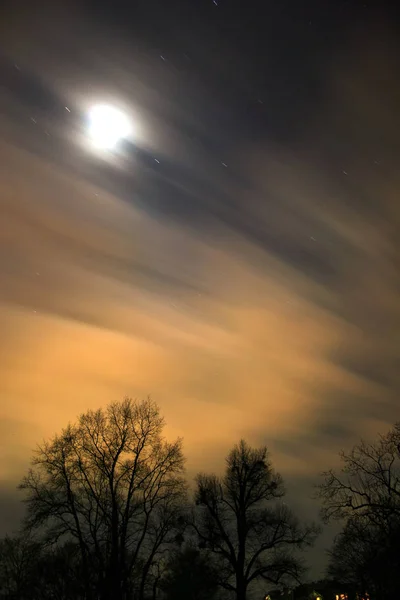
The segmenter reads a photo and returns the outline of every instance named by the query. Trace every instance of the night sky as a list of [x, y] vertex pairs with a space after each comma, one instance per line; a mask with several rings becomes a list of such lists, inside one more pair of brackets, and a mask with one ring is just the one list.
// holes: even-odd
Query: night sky
[[[0, 14], [0, 533], [11, 533], [21, 514], [16, 486], [26, 470], [34, 445], [55, 433], [81, 412], [128, 396], [142, 398], [150, 394], [167, 418], [169, 436], [184, 436], [189, 479], [198, 470], [221, 470], [227, 450], [243, 436], [253, 445], [268, 444], [274, 463], [286, 480], [291, 503], [304, 517], [318, 518], [318, 505], [311, 497], [319, 471], [337, 465], [339, 451], [389, 428], [400, 416], [400, 199], [400, 53], [397, 22], [383, 1], [214, 0], [120, 0], [113, 2], [8, 2]], [[135, 132], [112, 152], [94, 150], [87, 136], [87, 110], [98, 102], [115, 103], [129, 114]], [[321, 576], [326, 560], [322, 551], [333, 537], [327, 528], [310, 555], [313, 576]]]

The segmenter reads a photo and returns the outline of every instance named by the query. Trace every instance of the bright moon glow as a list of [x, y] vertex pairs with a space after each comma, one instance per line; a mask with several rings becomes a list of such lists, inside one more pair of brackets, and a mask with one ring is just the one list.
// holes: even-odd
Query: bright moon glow
[[129, 121], [125, 115], [114, 107], [107, 105], [97, 105], [92, 108], [89, 114], [89, 134], [96, 146], [106, 149], [111, 149], [115, 147], [119, 140], [125, 138], [129, 135], [131, 130]]

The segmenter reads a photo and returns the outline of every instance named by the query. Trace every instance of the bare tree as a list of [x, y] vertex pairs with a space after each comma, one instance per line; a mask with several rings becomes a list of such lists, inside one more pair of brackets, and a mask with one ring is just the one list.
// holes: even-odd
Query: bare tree
[[196, 547], [189, 544], [170, 555], [166, 565], [165, 573], [160, 585], [168, 600], [212, 600], [216, 596], [218, 589], [218, 576], [215, 566], [210, 558], [209, 553], [203, 553]]
[[66, 543], [48, 546], [43, 548], [38, 566], [38, 577], [40, 584], [40, 592], [37, 597], [43, 600], [79, 600], [84, 598], [84, 587], [82, 584], [82, 568], [80, 554], [76, 542], [72, 541], [67, 541]]
[[391, 529], [391, 523], [400, 517], [400, 424], [398, 424], [387, 434], [379, 437], [375, 443], [367, 443], [363, 441], [352, 449], [349, 454], [340, 453], [343, 466], [340, 472], [330, 470], [322, 474], [324, 479], [323, 483], [318, 486], [319, 490], [318, 494], [323, 503], [322, 514], [325, 521], [333, 519], [348, 519], [352, 514], [357, 514], [369, 520], [374, 526], [378, 526], [387, 531]]
[[[75, 539], [80, 551], [87, 599], [91, 598], [95, 587], [102, 598], [119, 600], [128, 596], [130, 576], [138, 563], [148, 558], [154, 545], [158, 550], [173, 523], [170, 517], [165, 520], [166, 508], [176, 515], [187, 491], [183, 475], [184, 463], [181, 439], [169, 444], [162, 436], [164, 421], [156, 404], [149, 399], [139, 402], [128, 399], [112, 404], [105, 410], [89, 411], [81, 416], [76, 425], [70, 425], [57, 436], [37, 449], [32, 467], [20, 486], [26, 493], [27, 513], [26, 528], [45, 531], [46, 539], [53, 542], [65, 537]], [[158, 539], [154, 537], [154, 529], [161, 528]]]
[[398, 583], [398, 574], [400, 565], [398, 536], [399, 530], [395, 531], [390, 535], [383, 534], [382, 530], [376, 527], [366, 519], [353, 514], [348, 520], [341, 533], [336, 537], [329, 555], [328, 575], [334, 579], [351, 585], [353, 589], [357, 590], [361, 598], [368, 595], [377, 600], [389, 600], [397, 595]]
[[376, 558], [376, 553], [372, 543], [372, 532], [364, 520], [354, 517], [348, 521], [340, 534], [336, 536], [335, 540], [329, 553], [329, 561], [327, 573], [332, 579], [347, 584], [351, 584], [356, 586], [358, 591], [362, 593], [370, 589], [368, 577], [371, 568]]
[[179, 546], [178, 539], [180, 538], [183, 527], [182, 522], [182, 516], [185, 511], [182, 501], [182, 495], [179, 489], [173, 490], [156, 509], [153, 514], [148, 526], [146, 543], [141, 554], [141, 561], [137, 565], [137, 572], [136, 581], [139, 585], [136, 588], [136, 596], [139, 600], [143, 600], [145, 596], [152, 595], [154, 580], [159, 569], [159, 565], [163, 562], [165, 556], [168, 556], [172, 550]]
[[222, 479], [214, 475], [199, 474], [197, 478], [196, 503], [200, 508], [200, 514], [194, 520], [194, 527], [201, 543], [213, 553], [219, 562], [220, 583], [224, 588], [234, 592], [238, 600], [245, 600], [249, 585], [259, 579], [277, 584], [287, 579], [298, 579], [303, 570], [302, 563], [295, 551], [313, 543], [317, 530], [314, 526], [302, 526], [286, 505], [278, 501], [285, 495], [281, 476], [273, 471], [266, 447], [255, 450], [242, 441], [228, 455], [225, 475]]
[[13, 537], [8, 536], [0, 541], [0, 598], [7, 600], [19, 599], [20, 600], [30, 600], [34, 598], [39, 589], [37, 568], [41, 555], [41, 548], [39, 544], [28, 536], [21, 535]]
[[338, 471], [330, 470], [322, 474], [324, 480], [318, 487], [318, 494], [322, 501], [322, 515], [325, 521], [338, 520], [343, 522], [344, 526], [342, 531], [336, 539], [331, 550], [329, 571], [331, 575], [356, 585], [361, 593], [367, 592], [377, 599], [384, 599], [392, 597], [397, 585], [400, 550], [399, 540], [400, 524], [400, 424], [396, 424], [386, 435], [380, 435], [373, 444], [362, 441], [347, 454], [341, 451], [342, 468]]

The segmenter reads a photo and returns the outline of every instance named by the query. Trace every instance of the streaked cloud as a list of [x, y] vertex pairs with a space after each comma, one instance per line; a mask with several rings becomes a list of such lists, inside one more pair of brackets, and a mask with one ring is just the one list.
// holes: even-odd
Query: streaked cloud
[[[390, 46], [381, 45], [384, 29], [358, 35], [359, 44], [346, 42], [346, 61], [338, 50], [325, 74], [324, 102], [294, 143], [254, 138], [244, 125], [227, 134], [217, 118], [225, 107], [195, 76], [184, 94], [185, 57], [166, 67], [155, 63], [154, 49], [128, 48], [117, 42], [104, 63], [104, 48], [95, 45], [96, 29], [82, 22], [69, 53], [60, 32], [59, 55], [46, 57], [46, 48], [55, 42], [60, 28], [50, 29], [47, 20], [41, 29], [49, 37], [38, 50], [23, 25], [7, 47], [8, 87], [2, 91], [1, 141], [0, 324], [2, 335], [0, 370], [2, 434], [0, 502], [12, 517], [11, 491], [27, 466], [30, 448], [65, 425], [80, 412], [126, 396], [153, 396], [167, 417], [169, 434], [184, 436], [190, 475], [197, 469], [222, 468], [225, 451], [240, 437], [271, 446], [275, 463], [295, 489], [298, 503], [310, 513], [310, 484], [321, 469], [335, 462], [338, 450], [351, 445], [361, 436], [385, 430], [398, 416], [399, 366], [399, 222], [396, 124], [398, 120], [396, 71]], [[102, 88], [114, 90], [141, 121], [136, 147], [126, 147], [112, 164], [90, 153], [84, 142], [84, 101]], [[213, 128], [204, 119], [204, 103], [214, 101], [210, 111]]]

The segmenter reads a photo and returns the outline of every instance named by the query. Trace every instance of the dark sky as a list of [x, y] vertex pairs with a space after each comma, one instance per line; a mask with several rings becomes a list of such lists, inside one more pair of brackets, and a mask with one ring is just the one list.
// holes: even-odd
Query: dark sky
[[[3, 6], [0, 22], [0, 322], [2, 341], [0, 348], [0, 534], [15, 528], [20, 512], [15, 486], [27, 468], [32, 446], [54, 433], [82, 411], [126, 396], [141, 397], [151, 394], [167, 417], [169, 435], [184, 435], [189, 477], [199, 469], [221, 469], [227, 449], [241, 437], [270, 447], [275, 463], [287, 481], [290, 499], [303, 516], [316, 518], [319, 506], [309, 498], [320, 470], [336, 465], [338, 451], [390, 427], [399, 417], [400, 350], [399, 255], [399, 143], [400, 107], [398, 23], [383, 2], [145, 0], [138, 2], [11, 2]], [[112, 153], [94, 151], [87, 136], [87, 111], [99, 101], [123, 107], [133, 123], [134, 134]], [[332, 533], [327, 529], [310, 555], [313, 576], [321, 575]]]

